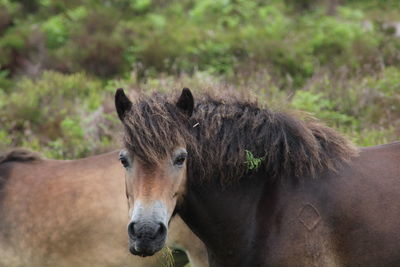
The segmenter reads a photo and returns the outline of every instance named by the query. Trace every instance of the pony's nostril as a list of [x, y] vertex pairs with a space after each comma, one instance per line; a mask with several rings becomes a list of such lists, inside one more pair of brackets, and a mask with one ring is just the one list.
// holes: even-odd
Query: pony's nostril
[[135, 224], [136, 223], [132, 222], [130, 224], [129, 222], [128, 229], [128, 233], [130, 238], [134, 238], [135, 234]]
[[166, 232], [166, 228], [164, 224], [163, 223], [159, 223], [159, 226], [154, 236], [153, 235], [153, 239], [162, 238], [165, 236]]
[[162, 223], [153, 224], [136, 222], [132, 222], [128, 224], [128, 234], [130, 239], [138, 241], [139, 240], [152, 239], [154, 240], [161, 239], [165, 238], [167, 231], [167, 230], [166, 226]]

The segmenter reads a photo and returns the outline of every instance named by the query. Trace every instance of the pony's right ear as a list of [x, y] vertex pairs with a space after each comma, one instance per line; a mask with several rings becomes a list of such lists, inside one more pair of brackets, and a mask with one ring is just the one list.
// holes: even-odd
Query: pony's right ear
[[178, 100], [176, 104], [177, 107], [189, 117], [192, 115], [194, 107], [194, 99], [190, 89], [186, 88], [183, 88], [181, 95]]
[[126, 112], [130, 110], [132, 106], [132, 102], [129, 99], [125, 94], [123, 89], [122, 88], [118, 88], [115, 95], [115, 106], [120, 120], [123, 121], [123, 120], [125, 116]]

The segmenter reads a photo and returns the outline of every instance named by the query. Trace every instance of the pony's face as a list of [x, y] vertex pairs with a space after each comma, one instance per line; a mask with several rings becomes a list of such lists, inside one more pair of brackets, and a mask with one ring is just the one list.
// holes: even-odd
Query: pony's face
[[[119, 117], [125, 126], [126, 132], [127, 145], [120, 153], [120, 160], [126, 171], [126, 193], [128, 200], [130, 221], [128, 225], [129, 247], [132, 254], [143, 256], [150, 256], [163, 248], [167, 237], [168, 225], [179, 199], [183, 197], [186, 185], [186, 174], [188, 153], [182, 137], [170, 142], [167, 141], [168, 136], [172, 138], [179, 135], [178, 124], [175, 120], [169, 120], [163, 116], [158, 116], [163, 113], [158, 109], [154, 112], [147, 105], [144, 111], [130, 101], [120, 88], [116, 95], [116, 106]], [[186, 88], [174, 108], [179, 113], [175, 119], [191, 114], [193, 107], [193, 99], [190, 91]], [[156, 138], [159, 142], [155, 146]], [[192, 110], [188, 112], [187, 106]], [[181, 110], [186, 114], [180, 114]], [[170, 144], [165, 146], [161, 144]]]
[[159, 167], [149, 166], [127, 150], [122, 150], [120, 154], [120, 160], [126, 170], [126, 193], [128, 201], [130, 221], [128, 225], [129, 245], [129, 249], [134, 255], [149, 256], [163, 248], [166, 240], [168, 229], [168, 225], [178, 200], [184, 193], [186, 181], [186, 164], [187, 152], [185, 148], [181, 147], [177, 147], [168, 157], [160, 161]]

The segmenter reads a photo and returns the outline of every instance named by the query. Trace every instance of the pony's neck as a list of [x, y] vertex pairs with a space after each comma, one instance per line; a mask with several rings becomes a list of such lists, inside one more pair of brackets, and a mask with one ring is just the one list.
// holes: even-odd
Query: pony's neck
[[[262, 175], [243, 180], [238, 184], [232, 185], [224, 189], [215, 184], [209, 184], [201, 186], [194, 185], [190, 187], [182, 208], [179, 212], [181, 216], [191, 228], [207, 246], [210, 259], [211, 266], [258, 266], [261, 257], [255, 253], [252, 247], [257, 246], [263, 246], [256, 234], [260, 224], [265, 225], [265, 221], [259, 221], [259, 213], [266, 214], [261, 218], [271, 218], [270, 213], [274, 212], [274, 205], [277, 192], [274, 190], [275, 186], [271, 186]], [[254, 255], [249, 255], [254, 252]]]

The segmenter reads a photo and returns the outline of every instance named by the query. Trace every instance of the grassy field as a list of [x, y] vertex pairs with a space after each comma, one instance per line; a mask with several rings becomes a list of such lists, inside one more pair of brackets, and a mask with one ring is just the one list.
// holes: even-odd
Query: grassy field
[[42, 0], [20, 1], [0, 0], [0, 150], [21, 145], [39, 151], [52, 158], [76, 158], [104, 152], [120, 146], [120, 126], [113, 107], [113, 95], [116, 87], [123, 87], [130, 91], [148, 92], [156, 90], [167, 93], [171, 90], [188, 87], [198, 94], [205, 90], [234, 90], [258, 98], [261, 103], [277, 109], [302, 111], [301, 116], [314, 116], [340, 131], [362, 147], [399, 140], [400, 131], [400, 1], [348, 0], [336, 1], [314, 0], [270, 0], [266, 1], [242, 0], [124, 0], [118, 1], [82, 0], [64, 1]]

